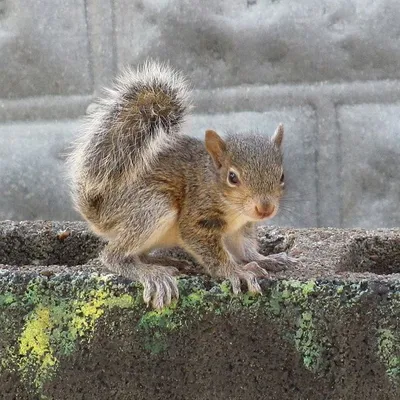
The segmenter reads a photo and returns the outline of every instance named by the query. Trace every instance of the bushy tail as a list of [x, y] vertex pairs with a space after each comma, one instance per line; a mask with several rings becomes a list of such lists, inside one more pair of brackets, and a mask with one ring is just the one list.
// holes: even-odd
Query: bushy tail
[[101, 186], [107, 181], [132, 176], [142, 176], [147, 170], [160, 152], [173, 145], [177, 137], [181, 132], [181, 126], [190, 108], [188, 85], [180, 73], [175, 72], [167, 65], [151, 61], [136, 70], [127, 69], [122, 74], [111, 89], [107, 89], [104, 98], [100, 100], [88, 117], [83, 134], [79, 137], [74, 150], [70, 158], [70, 171], [76, 184], [78, 179], [95, 181]]

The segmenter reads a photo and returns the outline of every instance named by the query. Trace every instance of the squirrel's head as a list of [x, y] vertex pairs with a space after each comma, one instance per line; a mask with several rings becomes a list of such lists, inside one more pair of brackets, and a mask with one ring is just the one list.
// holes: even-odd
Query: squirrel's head
[[280, 124], [271, 138], [258, 134], [230, 134], [223, 140], [214, 130], [207, 130], [205, 136], [205, 146], [212, 159], [217, 171], [218, 179], [222, 189], [223, 195], [228, 207], [239, 215], [245, 214], [249, 221], [259, 221], [274, 217], [278, 212], [280, 200], [283, 194], [284, 186], [284, 178], [282, 154], [281, 148], [284, 132], [283, 125]]

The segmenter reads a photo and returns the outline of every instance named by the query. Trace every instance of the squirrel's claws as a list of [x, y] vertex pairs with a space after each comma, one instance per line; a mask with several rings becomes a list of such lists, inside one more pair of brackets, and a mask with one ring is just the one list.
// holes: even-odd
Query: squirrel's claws
[[262, 294], [262, 291], [257, 279], [258, 278], [268, 277], [268, 273], [257, 264], [257, 262], [251, 262], [243, 266], [236, 267], [234, 271], [229, 278], [232, 288], [234, 294], [239, 294], [241, 291], [240, 285], [241, 281], [245, 282], [250, 293], [255, 293]]
[[244, 268], [247, 271], [249, 271], [255, 274], [255, 276], [259, 278], [268, 277], [268, 275], [269, 275], [267, 271], [259, 266], [258, 262], [252, 261], [245, 265]]
[[175, 278], [170, 274], [170, 268], [164, 268], [167, 270], [161, 272], [158, 274], [153, 274], [144, 278], [142, 281], [144, 288], [143, 295], [143, 299], [147, 306], [151, 303], [151, 304], [154, 309], [161, 309], [170, 305], [173, 299], [179, 299], [179, 292]]
[[283, 252], [276, 254], [272, 254], [268, 256], [261, 260], [257, 260], [258, 265], [267, 271], [276, 272], [282, 271], [299, 264], [299, 261], [296, 259], [287, 255], [288, 254]]
[[231, 284], [233, 293], [236, 295], [240, 293], [241, 293], [241, 287], [240, 279], [238, 275], [231, 275], [229, 278], [229, 280]]
[[269, 276], [268, 275], [267, 271], [266, 271], [257, 264], [257, 262], [250, 262], [243, 267], [247, 271], [248, 275], [247, 281], [248, 291], [252, 293], [255, 293], [262, 294], [262, 291], [258, 281], [257, 278], [261, 278]]

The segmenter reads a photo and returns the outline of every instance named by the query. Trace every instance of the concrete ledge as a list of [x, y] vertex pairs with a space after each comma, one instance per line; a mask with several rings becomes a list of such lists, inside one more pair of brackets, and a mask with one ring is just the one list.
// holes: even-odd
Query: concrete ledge
[[302, 260], [303, 266], [277, 275], [262, 282], [264, 296], [231, 295], [228, 284], [192, 274], [192, 269], [180, 279], [181, 300], [175, 306], [158, 313], [144, 308], [141, 298], [141, 287], [135, 283], [107, 274], [95, 259], [102, 244], [90, 234], [82, 223], [28, 222], [2, 222], [0, 226], [0, 386], [3, 399], [202, 399], [347, 399], [400, 399], [400, 229], [375, 231], [320, 229], [298, 230], [270, 228], [260, 230], [261, 247], [265, 253], [288, 251]]

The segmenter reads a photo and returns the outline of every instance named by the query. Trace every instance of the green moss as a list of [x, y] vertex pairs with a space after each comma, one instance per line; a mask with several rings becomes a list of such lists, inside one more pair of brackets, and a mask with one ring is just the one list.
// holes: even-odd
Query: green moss
[[0, 294], [0, 307], [9, 306], [16, 302], [16, 297], [11, 293], [10, 292], [6, 293]]
[[301, 314], [297, 324], [298, 327], [295, 334], [295, 345], [297, 350], [301, 353], [303, 361], [305, 367], [313, 372], [318, 372], [323, 362], [323, 354], [324, 348], [320, 340], [318, 330], [317, 330], [313, 320], [313, 315], [310, 311], [306, 311]]
[[342, 294], [344, 289], [344, 287], [345, 286], [341, 285], [337, 287], [336, 292], [338, 295]]
[[378, 349], [380, 358], [384, 365], [385, 365], [388, 376], [393, 380], [400, 380], [400, 336], [398, 332], [395, 332], [389, 329], [378, 329]]
[[219, 286], [220, 289], [222, 293], [226, 295], [226, 296], [230, 296], [232, 294], [232, 290], [230, 285], [228, 281], [223, 281]]
[[307, 305], [309, 297], [312, 294], [316, 291], [316, 285], [315, 281], [309, 281], [303, 282], [291, 280], [286, 281], [278, 282], [271, 292], [269, 299], [269, 305], [271, 309], [275, 315], [279, 315], [282, 310], [282, 306], [296, 306], [304, 308]]
[[139, 328], [147, 329], [160, 328], [171, 330], [175, 329], [177, 326], [177, 324], [173, 322], [171, 316], [173, 315], [173, 311], [176, 306], [172, 306], [163, 308], [162, 310], [155, 310], [149, 311], [143, 315], [139, 322], [138, 327]]
[[183, 298], [180, 305], [181, 306], [185, 308], [190, 308], [200, 306], [204, 303], [204, 297], [207, 291], [203, 290], [198, 290], [198, 291], [191, 293]]
[[259, 301], [259, 295], [251, 293], [244, 293], [241, 297], [241, 304], [245, 307], [250, 307], [254, 305], [259, 304], [258, 299]]
[[171, 331], [183, 328], [189, 325], [188, 309], [191, 321], [195, 318], [200, 319], [204, 311], [209, 308], [212, 303], [207, 301], [205, 297], [207, 293], [202, 287], [198, 289], [188, 293], [185, 287], [182, 288], [179, 303], [174, 302], [172, 305], [161, 310], [151, 310], [144, 313], [141, 318], [137, 326], [137, 330], [144, 341], [144, 348], [152, 354], [158, 354], [164, 351], [168, 348], [168, 337]]
[[167, 349], [167, 332], [176, 329], [177, 325], [170, 317], [173, 312], [171, 308], [166, 308], [162, 310], [150, 311], [144, 314], [140, 320], [137, 329], [139, 331], [143, 331], [142, 334], [145, 349], [152, 354], [159, 354]]
[[276, 283], [271, 290], [266, 305], [271, 314], [282, 327], [289, 325], [293, 331], [285, 332], [285, 338], [290, 337], [301, 356], [305, 367], [313, 372], [321, 372], [326, 364], [326, 356], [331, 345], [329, 338], [330, 334], [326, 329], [324, 312], [330, 311], [336, 315], [340, 310], [354, 307], [368, 292], [368, 286], [366, 282], [362, 282], [345, 285], [328, 285], [314, 281], [285, 280]]
[[313, 309], [315, 306], [314, 295], [321, 290], [314, 280], [304, 282], [291, 280], [278, 282], [271, 292], [268, 301], [268, 308], [272, 315], [277, 319], [277, 323], [283, 324], [285, 320], [291, 322], [293, 332], [285, 332], [284, 337], [288, 337], [293, 341], [296, 348], [301, 355], [305, 367], [313, 372], [318, 372], [323, 364], [323, 355], [325, 351], [324, 340], [325, 332], [318, 328], [315, 320], [318, 313], [315, 313]]

